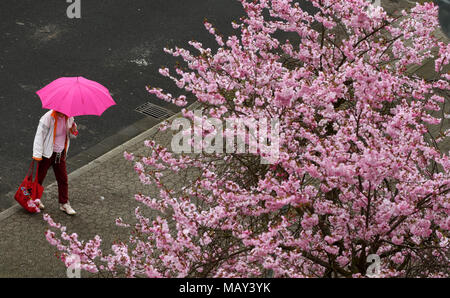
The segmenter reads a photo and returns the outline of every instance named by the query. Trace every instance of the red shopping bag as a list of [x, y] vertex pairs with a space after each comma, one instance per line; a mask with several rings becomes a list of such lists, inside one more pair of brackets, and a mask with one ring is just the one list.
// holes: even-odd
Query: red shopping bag
[[15, 200], [26, 210], [31, 213], [35, 213], [41, 211], [38, 207], [38, 203], [36, 200], [41, 199], [44, 188], [38, 182], [38, 173], [39, 163], [37, 163], [35, 179], [33, 180], [34, 164], [37, 162], [34, 160], [33, 160], [28, 171], [27, 175], [22, 183], [19, 187], [15, 195]]

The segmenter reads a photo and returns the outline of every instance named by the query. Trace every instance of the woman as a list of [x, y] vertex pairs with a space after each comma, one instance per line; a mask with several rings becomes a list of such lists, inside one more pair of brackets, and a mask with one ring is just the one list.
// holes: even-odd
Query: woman
[[[38, 176], [38, 182], [42, 185], [50, 166], [52, 166], [58, 185], [58, 193], [60, 209], [70, 215], [76, 214], [75, 210], [70, 205], [68, 199], [68, 179], [66, 167], [66, 158], [70, 142], [70, 138], [74, 138], [79, 134], [73, 117], [69, 117], [62, 113], [52, 110], [50, 110], [40, 119], [33, 145], [33, 159], [39, 161]], [[41, 202], [39, 208], [43, 210], [44, 206]]]

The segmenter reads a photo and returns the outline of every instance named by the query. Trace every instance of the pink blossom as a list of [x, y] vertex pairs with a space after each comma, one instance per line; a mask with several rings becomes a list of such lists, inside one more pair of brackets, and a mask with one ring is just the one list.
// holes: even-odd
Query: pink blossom
[[[44, 218], [61, 236], [51, 231], [46, 233], [47, 240], [63, 253], [80, 255], [82, 270], [107, 272], [113, 276], [140, 277], [266, 277], [269, 272], [275, 277], [366, 277], [365, 258], [370, 254], [378, 254], [381, 262], [380, 277], [448, 277], [448, 272], [435, 264], [448, 264], [450, 219], [449, 189], [450, 158], [440, 145], [448, 140], [449, 132], [442, 130], [434, 141], [429, 134], [444, 126], [441, 109], [447, 98], [442, 95], [450, 90], [449, 75], [441, 71], [449, 64], [450, 48], [434, 36], [438, 23], [436, 4], [428, 2], [399, 13], [397, 18], [388, 15], [382, 7], [369, 9], [367, 0], [309, 0], [319, 13], [310, 14], [293, 0], [240, 0], [246, 15], [232, 25], [237, 34], [224, 38], [211, 23], [205, 20], [205, 27], [218, 44], [213, 50], [196, 41], [188, 42], [194, 52], [178, 47], [163, 50], [184, 62], [171, 73], [164, 67], [160, 69], [161, 75], [168, 77], [184, 94], [177, 97], [159, 88], [147, 86], [148, 92], [161, 100], [182, 106], [187, 104], [187, 94], [197, 101], [205, 113], [199, 118], [193, 110], [183, 109], [182, 116], [206, 127], [209, 119], [246, 119], [278, 119], [280, 131], [279, 158], [269, 165], [259, 163], [265, 156], [264, 150], [236, 154], [216, 153], [175, 154], [155, 141], [145, 140], [147, 156], [141, 157], [130, 168], [149, 189], [149, 194], [136, 194], [135, 198], [148, 213], [135, 209], [136, 224], [130, 226], [118, 218], [116, 223], [131, 231], [128, 241], [114, 243], [108, 256], [102, 253], [99, 236], [84, 243], [44, 214]], [[419, 65], [434, 58], [437, 79], [428, 81], [406, 72], [411, 64]], [[203, 142], [195, 143], [194, 136], [207, 136], [211, 129], [183, 131], [189, 145], [201, 149]], [[248, 147], [254, 139], [244, 132], [228, 129], [224, 134], [224, 141], [240, 138]], [[286, 41], [277, 39], [279, 31], [297, 35], [296, 40]], [[124, 159], [131, 161], [135, 159], [133, 154], [124, 152]]]

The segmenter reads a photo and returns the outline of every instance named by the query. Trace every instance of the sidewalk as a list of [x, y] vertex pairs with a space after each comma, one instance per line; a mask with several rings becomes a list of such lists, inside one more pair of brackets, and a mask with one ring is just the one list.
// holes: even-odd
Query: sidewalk
[[[40, 214], [31, 215], [27, 213], [19, 206], [14, 206], [0, 214], [0, 277], [66, 277], [66, 269], [62, 262], [55, 257], [56, 248], [52, 246], [46, 241], [44, 233], [49, 227], [42, 218], [43, 213], [49, 213], [54, 220], [66, 226], [69, 233], [76, 232], [81, 240], [88, 240], [98, 234], [103, 238], [102, 248], [107, 249], [114, 240], [123, 239], [127, 236], [126, 229], [116, 226], [114, 222], [116, 218], [121, 217], [127, 222], [134, 222], [134, 211], [137, 206], [144, 206], [133, 199], [135, 194], [141, 192], [147, 195], [152, 195], [152, 188], [142, 185], [133, 169], [133, 163], [126, 161], [123, 156], [124, 151], [132, 152], [137, 156], [146, 154], [145, 140], [152, 139], [161, 144], [170, 147], [170, 129], [162, 134], [156, 134], [158, 126], [155, 126], [86, 165], [69, 174], [69, 197], [73, 207], [79, 213], [75, 216], [71, 217], [60, 211], [57, 199], [57, 185], [54, 183], [46, 187], [43, 199], [46, 209]], [[411, 72], [428, 79], [433, 77], [433, 61], [429, 61], [422, 66], [411, 68]], [[444, 152], [450, 150], [450, 143], [448, 139], [441, 147]], [[179, 185], [183, 183], [178, 176], [173, 182]], [[447, 104], [446, 113], [450, 115], [450, 108]], [[85, 272], [81, 272], [82, 278], [89, 275]], [[442, 39], [448, 41], [443, 35]], [[173, 118], [180, 116], [176, 114]]]

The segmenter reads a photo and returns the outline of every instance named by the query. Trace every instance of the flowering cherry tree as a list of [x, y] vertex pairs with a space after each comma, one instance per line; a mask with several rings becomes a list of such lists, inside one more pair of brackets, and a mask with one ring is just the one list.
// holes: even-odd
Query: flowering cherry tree
[[[125, 158], [134, 162], [134, 168], [142, 182], [159, 188], [159, 197], [136, 194], [136, 199], [160, 214], [148, 219], [136, 208], [137, 224], [130, 225], [118, 219], [116, 224], [129, 227], [133, 231], [128, 242], [114, 243], [111, 254], [102, 253], [100, 236], [86, 242], [79, 241], [76, 234], [69, 235], [46, 214], [45, 219], [55, 228], [61, 230], [61, 238], [49, 229], [46, 235], [49, 242], [58, 247], [65, 265], [72, 266], [71, 254], [80, 256], [82, 269], [92, 272], [123, 273], [127, 276], [170, 277], [365, 277], [370, 263], [367, 256], [378, 255], [381, 277], [402, 276], [449, 277], [450, 184], [448, 152], [441, 152], [443, 139], [448, 141], [447, 116], [436, 118], [447, 98], [450, 75], [443, 70], [450, 58], [450, 47], [435, 36], [438, 8], [432, 3], [418, 4], [412, 9], [392, 15], [364, 0], [310, 0], [315, 12], [309, 13], [292, 0], [240, 0], [246, 13], [239, 23], [232, 24], [239, 34], [224, 39], [207, 20], [204, 25], [217, 41], [218, 49], [214, 51], [195, 41], [189, 43], [196, 50], [195, 54], [183, 48], [164, 49], [170, 54], [183, 60], [185, 65], [176, 67], [173, 74], [164, 66], [159, 72], [172, 80], [201, 104], [206, 117], [220, 119], [279, 119], [279, 158], [271, 164], [263, 164], [263, 151], [250, 154], [227, 153], [176, 154], [152, 141], [144, 142], [152, 151], [148, 157], [125, 152]], [[178, 173], [188, 169], [197, 169], [197, 174], [190, 183], [179, 189], [169, 188], [163, 178], [170, 172]], [[408, 66], [421, 63], [430, 58], [435, 60], [436, 80], [426, 80], [407, 72]], [[187, 104], [186, 95], [175, 97], [158, 88], [148, 87], [149, 92], [164, 100], [183, 106]], [[183, 116], [192, 120], [196, 117], [192, 110], [184, 109]], [[291, 40], [280, 39], [278, 32], [290, 32]], [[236, 132], [224, 133], [224, 138], [235, 138]], [[441, 129], [437, 135], [429, 130], [434, 125]]]

